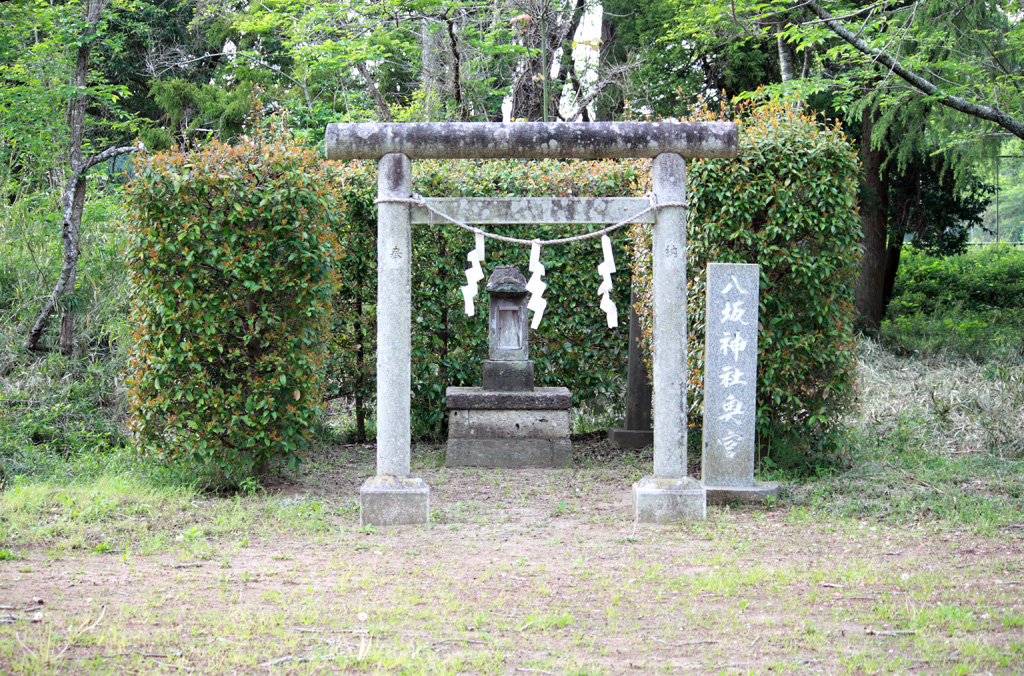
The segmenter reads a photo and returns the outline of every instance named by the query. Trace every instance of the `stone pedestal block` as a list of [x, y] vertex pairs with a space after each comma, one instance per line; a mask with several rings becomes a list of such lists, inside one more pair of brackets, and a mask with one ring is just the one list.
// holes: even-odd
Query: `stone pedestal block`
[[445, 463], [447, 467], [531, 468], [557, 468], [570, 466], [572, 459], [572, 444], [570, 439], [467, 439], [449, 438], [447, 447]]
[[609, 442], [617, 448], [624, 449], [634, 449], [652, 446], [653, 442], [653, 429], [641, 430], [635, 430], [623, 428], [611, 428], [608, 432]]
[[505, 360], [501, 361], [489, 360], [483, 360], [483, 389], [498, 391], [532, 391], [534, 387], [534, 363], [529, 360]]
[[512, 392], [490, 391], [477, 387], [453, 387], [446, 388], [447, 407], [452, 410], [456, 409], [533, 410], [569, 410], [572, 405], [572, 395], [569, 389], [564, 387], [545, 387], [526, 392]]
[[449, 416], [449, 438], [457, 439], [568, 439], [570, 430], [569, 410], [499, 410], [477, 409], [452, 409]]
[[535, 467], [546, 468], [570, 466], [572, 458], [569, 411], [572, 399], [570, 391], [565, 387], [539, 388], [529, 391], [496, 391], [479, 388], [451, 387], [446, 392], [449, 411], [449, 434], [445, 465], [449, 467], [475, 466], [480, 467], [515, 468]]
[[729, 504], [734, 502], [759, 504], [766, 498], [777, 498], [779, 493], [779, 483], [754, 481], [748, 486], [715, 486], [705, 485], [708, 503], [718, 505]]
[[387, 526], [426, 524], [429, 519], [429, 488], [421, 478], [389, 475], [377, 475], [366, 480], [360, 490], [360, 510], [361, 526]]
[[706, 519], [706, 492], [702, 484], [691, 477], [661, 477], [656, 476], [643, 478], [633, 485], [634, 518], [637, 523], [663, 524]]

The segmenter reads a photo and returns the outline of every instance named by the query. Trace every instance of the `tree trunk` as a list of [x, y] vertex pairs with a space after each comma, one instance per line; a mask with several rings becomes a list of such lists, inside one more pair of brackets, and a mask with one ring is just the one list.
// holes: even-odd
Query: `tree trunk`
[[455, 107], [456, 120], [468, 120], [468, 107], [464, 106], [462, 82], [462, 57], [459, 50], [459, 46], [454, 19], [449, 17], [446, 21], [447, 27], [447, 33], [451, 50], [451, 71], [452, 75], [450, 86], [451, 94]]
[[[63, 232], [65, 259], [71, 258], [71, 269], [64, 290], [64, 294], [73, 293], [77, 276], [81, 222], [84, 206], [87, 180], [83, 172], [82, 153], [85, 131], [85, 112], [88, 101], [87, 93], [89, 61], [92, 43], [100, 16], [106, 0], [89, 0], [86, 12], [86, 26], [81, 43], [77, 51], [76, 64], [73, 79], [74, 93], [69, 103], [68, 120], [70, 129], [69, 162], [70, 174], [73, 178], [68, 187], [70, 194], [64, 197], [70, 201], [70, 211], [65, 213]], [[62, 354], [71, 355], [74, 343], [74, 303], [65, 303], [62, 312], [59, 345]]]
[[883, 289], [883, 312], [887, 307], [892, 297], [901, 256], [902, 248], [902, 242], [893, 242], [888, 245], [886, 259], [886, 265]]
[[424, 95], [423, 101], [425, 118], [429, 121], [442, 119], [440, 113], [443, 94], [442, 87], [442, 77], [440, 33], [428, 18], [423, 18], [421, 22], [420, 36], [422, 57], [422, 74], [421, 78]]
[[380, 114], [385, 122], [393, 122], [394, 120], [390, 107], [380, 91], [366, 67], [365, 63], [359, 62], [355, 62], [355, 68], [364, 80], [366, 89], [374, 100]]
[[[54, 289], [26, 339], [25, 347], [30, 350], [37, 350], [39, 341], [60, 298], [74, 290], [79, 252], [80, 227], [85, 197], [85, 168], [82, 161], [82, 148], [84, 139], [85, 113], [88, 97], [87, 93], [89, 61], [92, 43], [100, 16], [107, 0], [89, 0], [85, 13], [85, 24], [76, 56], [75, 68], [72, 79], [73, 93], [69, 101], [67, 115], [70, 136], [68, 154], [69, 171], [61, 199], [62, 211], [63, 268]], [[63, 308], [61, 332], [59, 342], [61, 352], [66, 355], [71, 353], [74, 340], [74, 324], [73, 307], [68, 305]]]
[[[71, 205], [70, 218], [63, 229], [63, 233], [66, 259], [70, 258], [71, 265], [68, 278], [64, 290], [64, 294], [73, 294], [77, 278], [77, 261], [80, 255], [79, 247], [82, 218], [86, 194], [87, 178], [83, 173], [75, 184], [71, 197]], [[74, 346], [74, 300], [72, 296], [71, 301], [65, 302], [62, 309], [59, 349], [63, 355], [68, 356], [72, 354]], [[68, 256], [68, 251], [73, 252], [73, 256]]]
[[558, 37], [557, 43], [562, 49], [558, 77], [555, 81], [553, 96], [553, 105], [555, 116], [561, 117], [560, 112], [562, 105], [562, 95], [567, 82], [573, 83], [574, 99], [578, 100], [580, 96], [580, 84], [575, 71], [575, 60], [573, 54], [576, 34], [585, 9], [585, 0], [575, 0], [569, 19], [564, 26]]
[[777, 36], [777, 44], [780, 66], [780, 74], [782, 82], [788, 82], [796, 80], [795, 61], [795, 56], [791, 45], [785, 39], [781, 34]]
[[862, 233], [862, 255], [859, 275], [855, 290], [855, 304], [859, 323], [866, 331], [878, 331], [884, 312], [884, 295], [887, 258], [887, 225], [889, 208], [888, 183], [883, 167], [887, 154], [884, 148], [873, 149], [871, 139], [874, 125], [880, 113], [876, 110], [865, 110], [862, 117], [862, 130], [861, 149], [863, 168], [863, 178], [860, 213]]
[[[110, 148], [95, 156], [83, 164], [79, 164], [78, 170], [73, 172], [62, 193], [62, 236], [64, 244], [63, 265], [57, 282], [53, 290], [46, 300], [26, 339], [25, 348], [29, 350], [39, 350], [38, 344], [61, 298], [74, 290], [77, 274], [77, 264], [80, 253], [79, 247], [80, 229], [86, 191], [86, 174], [91, 167], [123, 154], [129, 154], [141, 149], [141, 145]], [[73, 315], [70, 308], [66, 308], [62, 318], [60, 345], [65, 354], [69, 354], [73, 345]]]

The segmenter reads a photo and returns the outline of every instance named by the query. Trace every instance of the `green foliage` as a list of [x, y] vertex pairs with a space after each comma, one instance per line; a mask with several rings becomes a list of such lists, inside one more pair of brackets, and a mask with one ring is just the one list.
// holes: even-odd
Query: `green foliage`
[[881, 336], [886, 345], [902, 351], [929, 353], [950, 351], [982, 361], [1023, 352], [1024, 341], [1024, 249], [1005, 245], [991, 245], [977, 248], [961, 255], [939, 258], [914, 249], [904, 252]]
[[67, 84], [72, 68], [68, 51], [55, 40], [28, 40], [33, 26], [44, 37], [54, 31], [54, 23], [60, 20], [62, 12], [55, 8], [44, 8], [41, 4], [17, 3], [0, 3], [0, 25], [4, 34], [0, 41], [0, 122], [0, 192], [5, 195], [44, 184], [48, 175], [62, 162], [61, 153], [67, 142], [67, 127], [65, 120], [68, 98]]
[[935, 255], [945, 255], [965, 252], [970, 233], [974, 227], [982, 227], [982, 217], [994, 188], [973, 176], [963, 176], [958, 186], [954, 180], [952, 171], [942, 171], [934, 158], [916, 156], [900, 168], [890, 167], [889, 190], [890, 207], [888, 240], [891, 246], [901, 246], [907, 234], [912, 236], [914, 246]]
[[963, 255], [939, 258], [911, 249], [906, 252], [894, 293], [894, 304], [898, 302], [901, 313], [919, 311], [931, 313], [943, 306], [959, 304], [969, 310], [1013, 309], [1024, 308], [1024, 251], [1016, 246], [983, 246], [977, 250]]
[[[465, 317], [459, 286], [465, 283], [465, 255], [473, 246], [471, 234], [441, 222], [435, 226], [414, 226], [412, 335], [413, 389], [413, 436], [443, 436], [446, 417], [444, 394], [446, 386], [480, 385], [481, 361], [487, 356], [486, 293], [478, 296], [476, 317]], [[576, 401], [587, 401], [599, 408], [618, 405], [625, 368], [627, 324], [610, 331], [597, 305], [598, 263], [603, 259], [597, 239], [542, 249], [549, 304], [540, 328], [531, 332], [531, 358], [535, 360], [537, 384], [569, 386]], [[346, 247], [341, 259], [342, 292], [337, 300], [332, 361], [336, 392], [368, 401], [374, 393], [375, 280], [376, 182], [375, 163], [352, 163], [346, 167], [341, 212], [345, 225]], [[506, 161], [418, 161], [413, 164], [413, 191], [428, 196], [515, 196], [558, 195], [596, 196], [629, 195], [642, 192], [648, 173], [642, 162]], [[484, 274], [499, 265], [517, 265], [526, 272], [529, 248], [488, 240]], [[578, 231], [579, 226], [501, 226], [500, 233], [525, 238], [550, 238]], [[628, 306], [627, 272], [616, 274], [613, 298], [623, 314]], [[628, 262], [623, 237], [612, 237], [620, 269]]]
[[[116, 196], [93, 190], [85, 209], [81, 246], [83, 253], [74, 292], [67, 299], [76, 309], [76, 351], [71, 358], [52, 352], [29, 354], [22, 349], [26, 333], [39, 310], [41, 293], [52, 288], [61, 265], [61, 240], [57, 195], [40, 191], [20, 198], [14, 204], [0, 203], [0, 484], [10, 483], [18, 477], [50, 477], [58, 480], [71, 479], [109, 469], [110, 457], [127, 442], [121, 424], [124, 413], [123, 397], [118, 385], [124, 355], [118, 340], [124, 332], [124, 309], [127, 301], [123, 260], [119, 249], [125, 237], [114, 221], [119, 212]], [[57, 321], [43, 342], [60, 330]]]
[[33, 364], [8, 363], [7, 383], [0, 397], [0, 488], [22, 477], [45, 477], [49, 479], [70, 479], [97, 474], [110, 469], [109, 460], [111, 454], [126, 445], [126, 438], [120, 423], [123, 412], [116, 388], [118, 362], [102, 359], [69, 359], [53, 352], [45, 359]]
[[973, 241], [995, 241], [998, 233], [998, 241], [1020, 242], [1024, 241], [1024, 141], [1015, 139], [1002, 147], [1002, 155], [996, 162], [997, 177], [994, 171], [990, 180], [998, 182], [998, 203], [995, 198], [989, 202], [988, 209], [984, 216], [985, 232], [975, 229]]
[[[223, 141], [232, 140], [242, 132], [246, 119], [253, 111], [254, 98], [258, 93], [248, 83], [233, 87], [229, 90], [213, 84], [198, 85], [178, 78], [169, 78], [154, 81], [151, 87], [151, 94], [156, 104], [163, 112], [172, 132], [177, 134], [184, 145], [188, 146], [197, 138], [216, 137]], [[158, 127], [150, 131], [151, 138], [163, 147], [167, 147], [163, 138], [172, 134]]]
[[[706, 265], [710, 262], [758, 263], [761, 267], [758, 352], [757, 432], [763, 457], [781, 445], [802, 455], [836, 428], [853, 401], [856, 355], [852, 321], [852, 289], [857, 270], [859, 226], [856, 215], [857, 157], [839, 128], [823, 127], [807, 114], [785, 104], [772, 103], [739, 112], [740, 155], [738, 160], [695, 160], [688, 165], [690, 217], [688, 225], [688, 328], [690, 384], [688, 397], [692, 427], [699, 424], [702, 408]], [[641, 301], [641, 320], [647, 337], [651, 332], [650, 226], [635, 226], [632, 231], [636, 259], [635, 278]], [[703, 117], [714, 118], [716, 114], [704, 110]]]
[[741, 93], [778, 80], [778, 59], [775, 45], [746, 36], [726, 12], [715, 11], [714, 4], [698, 0], [656, 0], [640, 3], [629, 0], [605, 0], [603, 20], [611, 37], [608, 50], [613, 61], [623, 63], [642, 54], [635, 77], [635, 91], [624, 91], [636, 111], [644, 106], [659, 116], [672, 116], [695, 103], [702, 96], [728, 99]]
[[333, 274], [337, 204], [336, 173], [308, 150], [291, 144], [290, 135], [273, 124], [231, 147], [215, 142], [193, 154], [160, 154], [137, 164], [137, 176], [129, 189], [129, 267], [135, 344], [127, 379], [132, 415], [130, 425], [142, 454], [183, 466], [194, 466], [227, 483], [236, 482], [280, 459], [296, 464], [322, 408], [323, 342], [335, 280]]

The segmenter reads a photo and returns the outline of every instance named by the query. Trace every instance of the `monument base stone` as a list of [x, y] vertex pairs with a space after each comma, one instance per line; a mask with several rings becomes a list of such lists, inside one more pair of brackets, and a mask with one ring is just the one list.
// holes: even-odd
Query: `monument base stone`
[[608, 437], [609, 441], [614, 447], [622, 449], [635, 449], [653, 446], [653, 430], [634, 430], [623, 428], [610, 428], [608, 432]]
[[774, 482], [765, 482], [755, 481], [752, 486], [717, 486], [705, 485], [708, 504], [721, 505], [737, 502], [759, 504], [766, 498], [777, 498], [779, 494], [779, 484]]
[[389, 526], [423, 524], [429, 522], [429, 487], [422, 479], [415, 477], [404, 477], [389, 475], [377, 475], [366, 480], [360, 488], [360, 520], [362, 526]]
[[451, 467], [526, 468], [559, 468], [571, 466], [572, 458], [572, 442], [568, 439], [459, 439], [453, 438], [448, 441], [445, 466]]
[[706, 519], [706, 492], [704, 486], [697, 480], [691, 477], [665, 477], [653, 476], [644, 478], [633, 485], [634, 520], [638, 523], [665, 524]]

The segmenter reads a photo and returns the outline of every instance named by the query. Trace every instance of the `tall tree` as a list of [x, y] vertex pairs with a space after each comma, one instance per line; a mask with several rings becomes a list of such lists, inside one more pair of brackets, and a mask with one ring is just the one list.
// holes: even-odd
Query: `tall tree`
[[[54, 289], [46, 299], [26, 339], [25, 347], [31, 351], [37, 348], [55, 310], [59, 307], [61, 299], [74, 291], [76, 281], [82, 216], [85, 202], [87, 173], [93, 167], [119, 155], [134, 152], [137, 148], [133, 146], [110, 147], [87, 158], [85, 154], [88, 147], [86, 115], [88, 105], [97, 91], [89, 86], [90, 58], [94, 43], [102, 36], [101, 16], [107, 0], [88, 0], [78, 17], [69, 16], [74, 19], [75, 32], [67, 45], [74, 55], [65, 122], [68, 136], [66, 178], [61, 195], [63, 256], [63, 265]], [[59, 348], [62, 353], [71, 354], [74, 342], [74, 305], [65, 303], [62, 309]], [[79, 9], [71, 6], [72, 13]]]
[[700, 97], [713, 104], [780, 80], [775, 49], [755, 36], [748, 36], [739, 31], [734, 23], [709, 12], [706, 4], [698, 0], [650, 0], [641, 4], [628, 0], [605, 0], [605, 25], [602, 48], [611, 64], [628, 63], [632, 58], [638, 62], [638, 67], [624, 87], [612, 87], [602, 102], [602, 108], [611, 111], [622, 110], [627, 99], [634, 110], [665, 117], [682, 116]]
[[[783, 83], [774, 88], [804, 95], [824, 93], [831, 108], [849, 120], [859, 120], [864, 171], [862, 196], [863, 258], [857, 296], [857, 309], [865, 328], [878, 328], [884, 310], [886, 277], [893, 274], [889, 232], [889, 183], [925, 155], [940, 155], [940, 175], [951, 170], [956, 182], [941, 181], [953, 191], [970, 191], [976, 164], [996, 153], [1001, 140], [1024, 132], [1024, 71], [1021, 63], [1024, 29], [1010, 13], [1014, 0], [809, 0], [797, 2], [778, 0], [711, 0], [702, 11], [720, 22], [731, 22], [739, 34], [770, 40], [778, 45]], [[802, 78], [795, 75], [795, 67], [786, 67], [787, 53], [803, 57]]]

